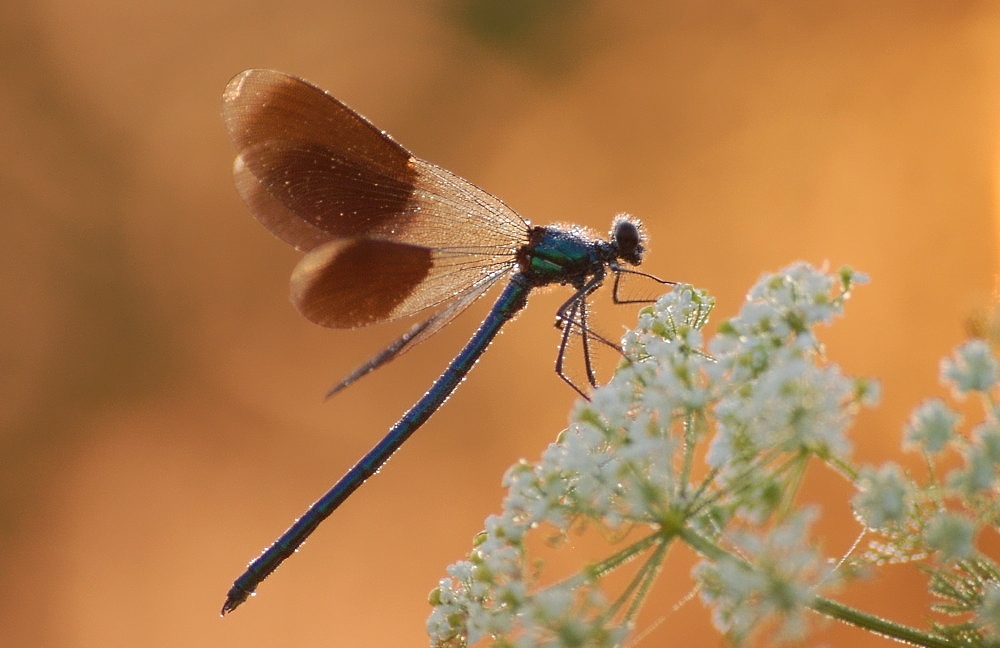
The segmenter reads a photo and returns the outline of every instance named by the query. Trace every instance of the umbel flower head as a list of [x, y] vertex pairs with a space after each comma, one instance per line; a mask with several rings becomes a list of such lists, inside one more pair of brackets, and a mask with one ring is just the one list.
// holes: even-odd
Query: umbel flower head
[[[848, 464], [851, 445], [845, 433], [859, 405], [875, 402], [875, 383], [844, 376], [836, 365], [824, 363], [815, 328], [838, 317], [853, 285], [865, 278], [847, 268], [834, 275], [802, 263], [759, 280], [736, 317], [722, 324], [717, 335], [706, 345], [702, 332], [714, 302], [706, 292], [682, 285], [641, 311], [638, 326], [623, 337], [625, 358], [612, 380], [575, 408], [570, 425], [535, 463], [519, 462], [503, 478], [508, 491], [501, 513], [490, 517], [467, 559], [451, 565], [430, 598], [434, 609], [427, 623], [432, 646], [615, 646], [623, 643], [671, 545], [678, 540], [693, 547], [705, 559], [692, 573], [717, 626], [737, 641], [763, 619], [771, 620], [781, 636], [796, 637], [804, 632], [806, 611], [822, 588], [835, 583], [834, 573], [809, 534], [810, 512], [792, 516], [790, 505], [807, 461], [816, 459], [840, 467]], [[608, 536], [625, 539], [605, 557], [554, 583], [528, 552], [533, 534], [567, 535], [580, 528], [603, 528]], [[621, 590], [612, 594], [604, 584], [610, 574], [628, 563], [634, 575]], [[978, 365], [966, 372], [989, 373]]]

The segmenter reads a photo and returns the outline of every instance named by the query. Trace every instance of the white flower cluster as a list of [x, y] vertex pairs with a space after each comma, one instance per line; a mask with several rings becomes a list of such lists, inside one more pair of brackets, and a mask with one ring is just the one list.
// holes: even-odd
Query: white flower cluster
[[[825, 364], [813, 328], [840, 315], [851, 287], [865, 278], [845, 268], [835, 277], [802, 263], [758, 281], [737, 317], [725, 323], [705, 351], [701, 332], [714, 302], [705, 292], [682, 285], [641, 312], [638, 327], [622, 339], [626, 357], [612, 381], [575, 409], [571, 425], [534, 465], [522, 461], [504, 476], [508, 493], [501, 513], [489, 518], [468, 559], [452, 565], [430, 597], [434, 609], [427, 623], [432, 646], [620, 646], [669, 546], [675, 539], [690, 544], [706, 559], [693, 573], [719, 627], [737, 639], [763, 618], [779, 617], [783, 634], [798, 637], [804, 624], [801, 612], [830, 579], [830, 570], [808, 534], [808, 515], [790, 516], [785, 508], [810, 457], [837, 464], [846, 461], [851, 446], [844, 433], [858, 405], [876, 400], [874, 383], [844, 377], [836, 366]], [[540, 586], [539, 567], [528, 555], [526, 538], [542, 529], [562, 535], [581, 525], [596, 525], [634, 540], [615, 554], [554, 585]], [[644, 561], [625, 592], [615, 597], [603, 592], [601, 579], [629, 561]], [[648, 534], [638, 541], [623, 531], [645, 529]]]
[[[928, 560], [924, 568], [931, 576], [931, 591], [949, 603], [938, 607], [947, 613], [971, 612], [979, 625], [977, 640], [994, 641], [1000, 638], [1000, 567], [979, 549], [976, 538], [982, 528], [996, 529], [1000, 520], [1000, 417], [997, 398], [1000, 394], [1000, 374], [997, 360], [985, 340], [972, 340], [962, 345], [940, 363], [940, 380], [959, 398], [978, 395], [984, 408], [984, 420], [973, 427], [970, 434], [963, 433], [960, 415], [941, 398], [928, 399], [916, 408], [904, 430], [904, 448], [921, 453], [928, 466], [929, 480], [921, 484], [894, 462], [860, 468], [857, 484], [859, 491], [852, 501], [857, 516], [875, 536], [864, 559], [873, 564], [881, 561]], [[939, 478], [938, 463], [954, 464], [957, 455], [958, 465]]]
[[865, 276], [843, 269], [838, 287], [834, 277], [799, 263], [778, 274], [766, 277], [753, 288], [741, 313], [721, 327], [719, 335], [711, 341], [710, 351], [719, 361], [709, 369], [714, 380], [727, 386], [714, 411], [718, 429], [709, 451], [708, 462], [728, 476], [740, 479], [748, 468], [779, 459], [786, 453], [810, 453], [829, 460], [847, 459], [852, 447], [845, 433], [858, 404], [873, 404], [877, 399], [877, 384], [867, 380], [845, 378], [837, 365], [819, 363], [822, 349], [813, 332], [813, 326], [829, 323], [840, 314], [850, 286], [867, 281]]
[[727, 556], [715, 561], [700, 563], [695, 569], [695, 576], [701, 584], [701, 597], [712, 607], [714, 625], [725, 630], [733, 641], [743, 640], [763, 619], [772, 618], [778, 620], [777, 639], [794, 640], [803, 638], [806, 632], [806, 608], [813, 600], [819, 587], [831, 584], [833, 576], [832, 568], [816, 549], [803, 543], [809, 524], [818, 516], [815, 508], [807, 508], [772, 528], [768, 534], [734, 532], [731, 537], [734, 546], [740, 550], [741, 558]]
[[904, 448], [922, 453], [932, 469], [936, 461], [949, 451], [957, 452], [962, 464], [947, 473], [942, 483], [933, 482], [924, 487], [904, 476], [902, 469], [892, 461], [877, 468], [868, 466], [861, 469], [858, 482], [859, 490], [853, 501], [856, 513], [868, 528], [890, 535], [912, 535], [915, 529], [922, 534], [919, 545], [926, 549], [939, 551], [945, 560], [958, 560], [973, 556], [974, 520], [1000, 520], [1000, 505], [995, 500], [1000, 491], [1000, 411], [997, 407], [998, 369], [997, 361], [984, 340], [973, 340], [961, 346], [941, 363], [941, 380], [960, 397], [976, 393], [983, 398], [985, 418], [967, 437], [960, 432], [961, 417], [941, 398], [928, 399], [915, 409], [904, 431]]

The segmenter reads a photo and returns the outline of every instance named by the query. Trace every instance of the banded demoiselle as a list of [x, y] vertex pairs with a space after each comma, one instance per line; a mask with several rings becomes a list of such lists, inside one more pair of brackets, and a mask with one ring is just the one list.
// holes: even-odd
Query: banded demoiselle
[[251, 595], [259, 584], [302, 544], [308, 535], [389, 458], [450, 396], [503, 326], [524, 307], [530, 290], [551, 284], [568, 285], [574, 292], [555, 314], [562, 338], [556, 371], [582, 395], [587, 396], [563, 371], [563, 356], [571, 335], [581, 335], [588, 383], [597, 385], [590, 362], [590, 339], [614, 346], [588, 329], [587, 297], [603, 283], [609, 270], [615, 275], [613, 300], [620, 304], [619, 280], [624, 272], [651, 277], [621, 264], [640, 265], [645, 243], [639, 222], [623, 214], [614, 219], [609, 240], [602, 240], [580, 227], [533, 226], [497, 198], [451, 172], [416, 157], [349, 107], [304, 80], [271, 70], [250, 69], [235, 76], [224, 91], [222, 115], [238, 153], [234, 165], [235, 186], [252, 213], [271, 233], [305, 253], [291, 277], [291, 299], [307, 319], [326, 327], [353, 328], [427, 312], [433, 313], [334, 387], [331, 395], [433, 335], [500, 281], [507, 285], [474, 335], [422, 397], [370, 451], [235, 580], [221, 613], [231, 612]]

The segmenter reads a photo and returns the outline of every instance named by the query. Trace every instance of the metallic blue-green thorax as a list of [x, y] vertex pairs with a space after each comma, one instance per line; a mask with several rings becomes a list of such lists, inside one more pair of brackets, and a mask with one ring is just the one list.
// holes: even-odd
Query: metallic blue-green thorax
[[579, 284], [583, 280], [598, 274], [603, 274], [608, 255], [607, 244], [592, 237], [577, 229], [572, 230], [547, 227], [533, 227], [529, 232], [529, 242], [518, 251], [517, 260], [521, 271], [533, 285], [539, 286], [552, 283], [569, 284]]

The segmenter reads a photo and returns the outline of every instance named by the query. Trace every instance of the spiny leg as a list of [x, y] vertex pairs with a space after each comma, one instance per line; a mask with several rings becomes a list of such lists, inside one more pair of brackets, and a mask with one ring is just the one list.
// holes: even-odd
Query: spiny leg
[[577, 290], [556, 312], [556, 325], [562, 332], [556, 367], [557, 374], [584, 398], [590, 399], [583, 391], [564, 371], [565, 358], [571, 334], [575, 331], [581, 334], [585, 368], [588, 381], [593, 388], [597, 386], [590, 346], [591, 337], [600, 342], [621, 353], [622, 349], [617, 345], [591, 330], [587, 323], [587, 300], [590, 294], [602, 285], [605, 274], [599, 273], [585, 283], [577, 286]]
[[[574, 319], [577, 310], [581, 308], [580, 304], [586, 302], [584, 297], [573, 301], [569, 311], [563, 314], [558, 315], [556, 325], [562, 332], [555, 368], [556, 372], [561, 378], [584, 398], [590, 400], [586, 393], [564, 372], [564, 363], [571, 333], [577, 324]], [[583, 349], [588, 378], [592, 386], [596, 386], [589, 356], [589, 344], [587, 340], [586, 331], [582, 331], [583, 341]]]
[[612, 300], [614, 304], [619, 305], [638, 303], [651, 303], [656, 301], [655, 298], [627, 299], [622, 297], [620, 293], [620, 285], [622, 276], [626, 274], [648, 278], [653, 280], [662, 285], [677, 285], [676, 282], [665, 280], [650, 274], [644, 272], [620, 267], [613, 269], [615, 277], [612, 290]]

